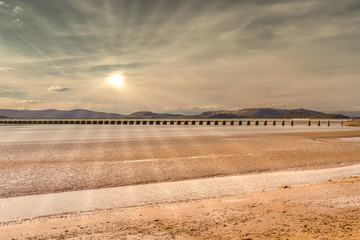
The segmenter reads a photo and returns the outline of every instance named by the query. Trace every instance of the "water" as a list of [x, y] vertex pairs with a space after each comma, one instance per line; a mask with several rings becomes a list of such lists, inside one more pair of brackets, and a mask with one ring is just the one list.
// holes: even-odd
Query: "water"
[[349, 137], [345, 138], [341, 138], [342, 140], [350, 142], [360, 142], [360, 137]]
[[16, 220], [71, 212], [88, 211], [100, 209], [106, 209], [118, 207], [127, 207], [148, 204], [178, 201], [192, 199], [197, 199], [221, 196], [235, 195], [276, 189], [285, 185], [298, 186], [338, 179], [349, 176], [360, 176], [360, 164], [357, 165], [335, 168], [316, 170], [275, 172], [269, 173], [201, 179], [159, 183], [111, 188], [57, 193], [26, 196], [0, 199], [0, 221]]
[[89, 140], [129, 139], [130, 138], [147, 138], [170, 137], [203, 136], [227, 136], [239, 134], [277, 133], [296, 132], [315, 132], [338, 131], [345, 131], [360, 130], [360, 127], [352, 128], [342, 128], [339, 124], [328, 127], [324, 124], [320, 127], [313, 125], [309, 127], [303, 124], [294, 126], [241, 126], [198, 126], [180, 126], [134, 125], [19, 125], [0, 125], [0, 142], [26, 142], [49, 141]]

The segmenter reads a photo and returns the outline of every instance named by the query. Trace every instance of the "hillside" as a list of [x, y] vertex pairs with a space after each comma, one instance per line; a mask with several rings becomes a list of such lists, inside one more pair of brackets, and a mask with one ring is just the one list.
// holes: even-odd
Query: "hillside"
[[7, 119], [8, 117], [0, 115], [0, 119]]
[[49, 119], [76, 119], [74, 118], [83, 119], [90, 118], [97, 119], [103, 118], [122, 119], [178, 119], [201, 119], [244, 118], [302, 118], [325, 119], [343, 119], [349, 117], [339, 114], [327, 114], [320, 112], [300, 108], [298, 109], [290, 109], [258, 108], [251, 108], [247, 109], [244, 109], [232, 111], [228, 110], [212, 111], [205, 112], [199, 115], [188, 115], [164, 113], [157, 113], [146, 111], [135, 112], [127, 115], [112, 113], [99, 112], [81, 109], [71, 110], [68, 111], [51, 109], [47, 110], [18, 110], [0, 109], [0, 116], [6, 116], [10, 118], [27, 119], [38, 119], [42, 118]]
[[223, 110], [225, 111], [219, 111], [205, 112], [200, 116], [208, 118], [312, 118], [313, 116], [317, 116], [320, 118], [327, 118], [324, 116], [328, 116], [330, 118], [334, 117], [338, 118], [340, 116], [333, 116], [325, 114], [321, 112], [314, 111], [300, 108], [298, 109], [291, 109], [289, 110], [285, 109], [263, 108], [249, 108], [251, 109], [246, 109], [231, 111]]

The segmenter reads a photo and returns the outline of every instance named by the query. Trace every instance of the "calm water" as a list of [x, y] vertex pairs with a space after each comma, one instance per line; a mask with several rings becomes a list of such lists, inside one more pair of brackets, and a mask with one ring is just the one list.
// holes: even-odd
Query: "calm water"
[[275, 133], [292, 132], [310, 132], [333, 131], [345, 131], [360, 130], [360, 128], [352, 128], [342, 127], [338, 124], [328, 127], [324, 124], [319, 127], [314, 124], [310, 127], [303, 125], [289, 126], [203, 126], [178, 126], [134, 125], [20, 125], [0, 125], [0, 142], [25, 142], [48, 141], [86, 140], [98, 140], [117, 139], [140, 138], [171, 137], [194, 136], [226, 136], [240, 134]]

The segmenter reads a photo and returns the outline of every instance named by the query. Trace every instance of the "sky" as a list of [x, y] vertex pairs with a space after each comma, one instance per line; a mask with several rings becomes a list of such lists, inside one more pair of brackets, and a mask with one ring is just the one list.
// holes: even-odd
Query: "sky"
[[[329, 112], [339, 110], [360, 111], [360, 0], [304, 0], [300, 1], [288, 0], [88, 0], [0, 0], [0, 109], [86, 109], [127, 114], [133, 112], [145, 110], [157, 112], [191, 113], [223, 109], [231, 110], [256, 107], [291, 108], [305, 108]], [[117, 76], [123, 80], [123, 85], [110, 84], [109, 78]]]

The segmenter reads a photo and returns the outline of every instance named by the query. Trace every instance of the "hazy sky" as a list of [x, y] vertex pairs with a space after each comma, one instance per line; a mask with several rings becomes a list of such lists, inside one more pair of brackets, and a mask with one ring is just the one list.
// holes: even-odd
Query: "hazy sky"
[[[252, 0], [100, 0], [96, 1], [84, 0], [0, 0], [0, 108], [25, 109], [69, 109], [82, 108], [123, 113], [145, 110], [160, 112], [180, 111], [184, 112], [255, 107], [307, 108], [326, 111], [339, 110], [360, 110], [360, 0], [310, 0], [292, 1]], [[125, 84], [121, 87], [110, 85], [107, 79], [116, 74], [122, 76]]]

